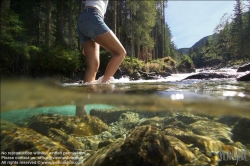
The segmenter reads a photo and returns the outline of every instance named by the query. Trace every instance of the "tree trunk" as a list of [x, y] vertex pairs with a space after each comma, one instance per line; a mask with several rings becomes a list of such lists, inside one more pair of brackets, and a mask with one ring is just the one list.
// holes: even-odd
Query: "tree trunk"
[[[79, 15], [80, 15], [82, 11], [83, 5], [81, 1], [79, 1]], [[78, 36], [78, 50], [81, 50], [82, 49], [82, 45], [80, 40]]]
[[69, 39], [68, 44], [69, 48], [72, 49], [73, 47], [73, 29], [72, 31], [73, 23], [73, 10], [72, 12], [73, 8], [73, 1], [71, 0], [69, 2], [69, 15], [68, 19], [69, 19], [68, 27], [69, 31], [69, 34], [68, 41]]
[[51, 23], [51, 16], [52, 2], [51, 0], [47, 0], [46, 3], [46, 18], [45, 33], [45, 43], [48, 47], [50, 44], [50, 33], [51, 29], [50, 31]]
[[165, 53], [166, 42], [165, 29], [165, 3], [163, 0], [163, 29], [162, 34], [163, 32], [162, 36], [163, 40], [162, 47], [162, 57], [165, 57], [166, 56]]
[[10, 1], [12, 0], [2, 0], [1, 7], [1, 11], [3, 12], [8, 11], [6, 10], [10, 8]]
[[112, 29], [115, 35], [117, 32], [116, 30], [117, 26], [117, 4], [116, 6], [117, 2], [118, 1], [114, 0], [110, 2], [112, 2], [112, 3], [113, 19], [112, 17], [113, 20]]

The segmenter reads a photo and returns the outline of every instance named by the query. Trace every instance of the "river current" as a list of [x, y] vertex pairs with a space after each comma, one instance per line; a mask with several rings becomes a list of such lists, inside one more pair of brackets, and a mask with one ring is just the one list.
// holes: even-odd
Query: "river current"
[[[184, 80], [187, 76], [194, 74], [193, 72], [188, 74], [172, 74], [172, 76], [155, 80], [140, 80], [132, 81], [127, 78], [116, 79], [112, 80], [110, 84], [100, 84], [56, 83], [49, 79], [42, 79], [32, 80], [23, 78], [15, 79], [2, 79], [1, 84], [1, 112], [27, 109], [51, 106], [101, 104], [105, 104], [118, 107], [125, 107], [142, 110], [157, 111], [172, 110], [187, 111], [220, 115], [230, 115], [250, 116], [250, 84], [247, 82], [238, 82], [235, 78], [199, 80], [198, 79]], [[236, 71], [231, 69], [222, 69], [217, 72], [241, 76], [245, 73], [236, 73]], [[209, 72], [216, 72], [214, 71], [206, 71]]]

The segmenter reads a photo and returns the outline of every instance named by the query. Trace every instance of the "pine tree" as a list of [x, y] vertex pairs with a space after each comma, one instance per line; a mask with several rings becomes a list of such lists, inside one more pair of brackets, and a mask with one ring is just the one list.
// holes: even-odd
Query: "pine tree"
[[243, 20], [243, 4], [242, 0], [236, 0], [236, 3], [234, 9], [234, 15], [231, 30], [232, 44], [234, 48], [234, 55], [233, 55], [235, 60], [238, 59], [243, 59], [245, 58], [244, 53], [244, 41], [243, 37], [244, 37], [243, 31], [244, 33]]

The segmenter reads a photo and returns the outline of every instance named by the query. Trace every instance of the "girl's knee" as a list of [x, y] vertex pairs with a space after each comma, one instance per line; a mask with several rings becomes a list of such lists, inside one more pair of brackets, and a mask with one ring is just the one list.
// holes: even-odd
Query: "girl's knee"
[[90, 64], [87, 66], [89, 70], [94, 71], [92, 72], [97, 72], [99, 68], [99, 63], [93, 63], [91, 64]]

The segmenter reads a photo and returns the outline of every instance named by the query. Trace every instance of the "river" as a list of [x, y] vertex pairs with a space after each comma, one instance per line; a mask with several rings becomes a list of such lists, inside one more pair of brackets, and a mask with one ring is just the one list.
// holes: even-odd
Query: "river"
[[[1, 145], [3, 153], [10, 151], [21, 151], [30, 150], [28, 144], [19, 145], [26, 141], [27, 142], [35, 140], [36, 149], [42, 146], [48, 147], [52, 146], [46, 144], [47, 137], [51, 137], [52, 140], [61, 142], [66, 147], [69, 145], [62, 142], [66, 138], [70, 141], [74, 135], [69, 140], [68, 135], [60, 134], [55, 137], [55, 133], [66, 132], [66, 130], [58, 131], [54, 128], [49, 129], [49, 133], [55, 132], [52, 135], [41, 132], [46, 138], [41, 138], [43, 143], [39, 145], [39, 138], [34, 138], [30, 141], [30, 137], [25, 137], [26, 134], [36, 135], [30, 129], [20, 128], [14, 131], [7, 131], [7, 128], [12, 128], [9, 122], [21, 127], [30, 127], [38, 132], [48, 123], [52, 123], [53, 119], [45, 123], [39, 127], [37, 123], [34, 128], [32, 117], [38, 118], [44, 114], [49, 117], [53, 114], [57, 115], [73, 117], [76, 113], [76, 108], [84, 108], [88, 114], [93, 109], [108, 109], [112, 108], [127, 109], [142, 112], [155, 112], [159, 113], [170, 112], [178, 112], [175, 117], [179, 117], [183, 112], [182, 122], [174, 123], [170, 125], [178, 125], [188, 122], [185, 127], [185, 131], [193, 127], [192, 124], [200, 123], [204, 116], [208, 119], [201, 123], [204, 124], [211, 123], [211, 127], [207, 126], [207, 132], [202, 130], [198, 133], [204, 136], [209, 136], [205, 134], [215, 133], [225, 131], [225, 133], [209, 138], [218, 139], [222, 137], [223, 145], [232, 146], [231, 133], [233, 126], [224, 126], [230, 124], [230, 120], [242, 118], [247, 118], [249, 124], [250, 112], [250, 86], [249, 82], [241, 82], [236, 80], [236, 78], [210, 79], [203, 80], [199, 79], [183, 79], [196, 73], [189, 73], [187, 74], [173, 74], [168, 77], [155, 80], [140, 80], [132, 81], [127, 78], [116, 79], [112, 80], [110, 84], [98, 84], [98, 80], [93, 84], [62, 83], [49, 78], [38, 79], [18, 78], [1, 78], [1, 128], [4, 127]], [[247, 137], [244, 133], [247, 129], [240, 127], [234, 129], [234, 136], [239, 130], [244, 132], [239, 134], [244, 136], [234, 138], [235, 142], [233, 144], [234, 148], [238, 147], [237, 140], [242, 142], [241, 147], [248, 149], [246, 154], [250, 157], [250, 152], [249, 131]], [[205, 164], [212, 163], [213, 156], [208, 155], [214, 151], [223, 150], [215, 144], [209, 142], [198, 146], [201, 150], [201, 154], [208, 158]], [[215, 71], [210, 70], [204, 72], [223, 73], [233, 75], [237, 77], [244, 74], [232, 69], [222, 69]], [[192, 151], [196, 156], [197, 160], [190, 159], [189, 162], [196, 161], [202, 161], [196, 153]], [[82, 162], [96, 152], [92, 152], [85, 156], [85, 159], [77, 160]], [[223, 117], [231, 117], [223, 124], [224, 120], [217, 120]], [[185, 142], [188, 133], [186, 133], [184, 141], [180, 138], [188, 148], [190, 145]], [[161, 130], [171, 134], [167, 126]], [[165, 122], [169, 122], [169, 118], [177, 119], [173, 117], [165, 117], [164, 126]], [[218, 124], [222, 126], [220, 131], [215, 131]], [[241, 163], [248, 165], [250, 158]], [[96, 150], [92, 145], [86, 149]], [[199, 116], [198, 120], [194, 118], [193, 114]], [[182, 161], [178, 159], [181, 165], [186, 165]], [[207, 138], [198, 136], [196, 137], [192, 136], [192, 138]], [[142, 119], [135, 124], [140, 124]], [[197, 74], [202, 70], [196, 70]], [[15, 136], [10, 132], [16, 132]], [[194, 142], [191, 146], [197, 146]], [[198, 130], [196, 125], [194, 131]], [[188, 121], [192, 118], [192, 123]], [[68, 124], [67, 119], [64, 124]], [[24, 134], [17, 135], [19, 132]], [[94, 140], [99, 139], [95, 136]], [[17, 141], [22, 139], [21, 143]], [[109, 126], [112, 128], [113, 123]], [[82, 153], [87, 154], [84, 150]], [[8, 146], [8, 142], [12, 143]], [[14, 147], [12, 144], [18, 145]], [[197, 166], [197, 163], [192, 164]], [[195, 148], [191, 147], [190, 150]], [[53, 150], [48, 152], [54, 152]]]

